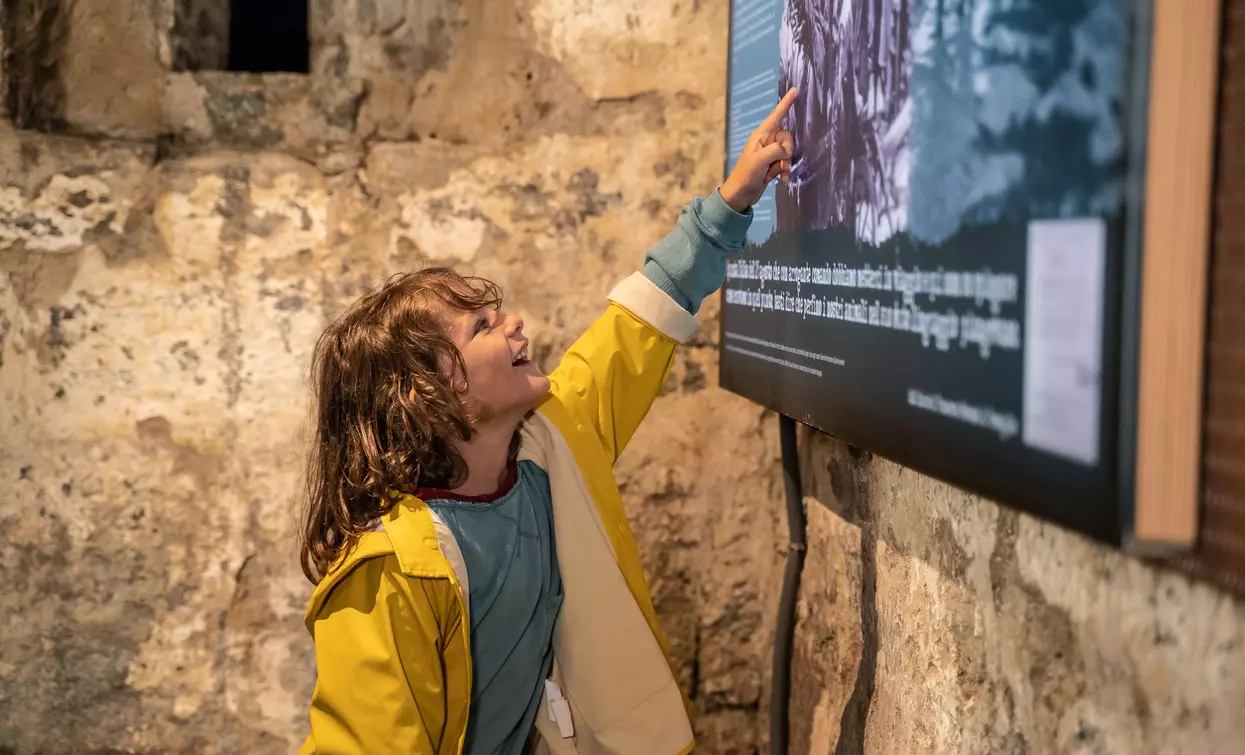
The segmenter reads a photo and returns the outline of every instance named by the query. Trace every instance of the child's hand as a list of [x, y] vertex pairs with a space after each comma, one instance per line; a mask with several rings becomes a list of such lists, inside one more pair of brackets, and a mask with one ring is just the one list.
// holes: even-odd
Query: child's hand
[[726, 203], [737, 212], [743, 213], [761, 197], [769, 182], [780, 176], [785, 184], [789, 179], [793, 140], [791, 132], [780, 129], [783, 120], [799, 93], [793, 87], [750, 136], [731, 173], [719, 190]]

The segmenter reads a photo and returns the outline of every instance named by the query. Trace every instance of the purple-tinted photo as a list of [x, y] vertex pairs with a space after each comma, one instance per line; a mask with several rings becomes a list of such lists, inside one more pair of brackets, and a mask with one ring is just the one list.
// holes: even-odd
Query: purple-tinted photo
[[909, 0], [786, 0], [780, 30], [780, 92], [796, 86], [802, 93], [787, 121], [796, 143], [790, 184], [777, 188], [778, 229], [820, 229], [838, 227], [854, 229], [860, 241], [877, 245], [906, 228], [909, 166], [908, 135], [913, 109], [909, 91], [911, 60], [909, 41]]

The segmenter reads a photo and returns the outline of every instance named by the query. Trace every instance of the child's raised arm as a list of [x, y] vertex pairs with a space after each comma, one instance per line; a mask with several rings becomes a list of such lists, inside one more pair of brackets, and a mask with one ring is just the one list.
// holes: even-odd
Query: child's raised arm
[[694, 316], [704, 298], [718, 289], [725, 280], [725, 253], [742, 249], [751, 219], [751, 205], [758, 200], [771, 180], [788, 176], [793, 145], [791, 133], [781, 130], [781, 123], [798, 94], [792, 89], [750, 137], [729, 178], [706, 199], [695, 199], [682, 209], [677, 226], [646, 256], [643, 271], [623, 280], [609, 295], [611, 306], [568, 351], [550, 377], [552, 393], [574, 416], [589, 420], [609, 455], [616, 460], [638, 427], [671, 370], [674, 346], [687, 340], [697, 328]]
[[682, 210], [677, 228], [646, 256], [643, 274], [691, 314], [696, 314], [703, 299], [721, 287], [725, 277], [725, 252], [742, 249], [751, 219], [751, 207], [761, 196], [769, 182], [780, 175], [785, 181], [789, 175], [793, 143], [791, 133], [781, 130], [782, 120], [795, 100], [797, 93], [793, 88], [750, 136], [731, 174], [717, 191], [705, 200], [697, 199]]

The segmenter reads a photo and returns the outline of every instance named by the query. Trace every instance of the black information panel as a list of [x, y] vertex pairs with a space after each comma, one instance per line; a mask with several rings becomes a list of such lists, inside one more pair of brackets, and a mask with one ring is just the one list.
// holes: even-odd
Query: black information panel
[[787, 122], [796, 143], [790, 184], [773, 186], [755, 207], [748, 249], [730, 259], [723, 294], [721, 384], [729, 390], [897, 461], [1108, 541], [1119, 542], [1130, 452], [1122, 454], [1121, 399], [1132, 389], [1120, 366], [1130, 361], [1121, 311], [1132, 297], [1130, 253], [1137, 224], [1126, 195], [1136, 183], [1128, 160], [1137, 110], [1130, 61], [1134, 4], [1124, 0], [1061, 2], [983, 0], [734, 0], [732, 4], [727, 141], [728, 166], [733, 165], [749, 134], [790, 86], [801, 91]]

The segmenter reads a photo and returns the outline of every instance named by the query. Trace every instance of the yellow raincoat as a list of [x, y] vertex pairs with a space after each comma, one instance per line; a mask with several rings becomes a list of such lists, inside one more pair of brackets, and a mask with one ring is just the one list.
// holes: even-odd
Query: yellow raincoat
[[[639, 272], [622, 281], [611, 293], [608, 309], [569, 350], [551, 376], [551, 390], [523, 426], [520, 459], [530, 459], [548, 473], [552, 495], [555, 542], [566, 596], [554, 629], [554, 680], [570, 704], [574, 734], [566, 738], [545, 712], [546, 698], [537, 717], [538, 752], [637, 755], [682, 755], [694, 746], [685, 700], [678, 687], [612, 469], [670, 372], [674, 349], [695, 331], [696, 320]], [[467, 593], [469, 576], [451, 532], [421, 501], [408, 495], [383, 518], [383, 530], [365, 534], [356, 548], [316, 586], [305, 620], [314, 637], [318, 677], [311, 705], [311, 732], [300, 753], [408, 753], [456, 755], [462, 752], [471, 695], [471, 653]]]

